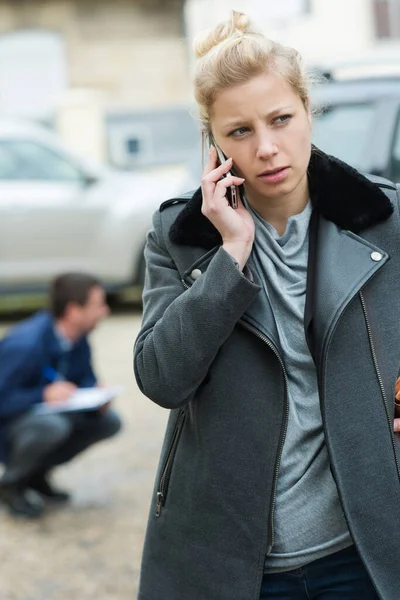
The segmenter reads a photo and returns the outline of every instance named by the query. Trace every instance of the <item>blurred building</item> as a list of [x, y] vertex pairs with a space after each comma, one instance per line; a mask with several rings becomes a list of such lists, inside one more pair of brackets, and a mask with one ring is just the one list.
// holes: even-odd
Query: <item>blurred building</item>
[[231, 8], [248, 13], [262, 30], [272, 38], [295, 47], [300, 50], [309, 63], [319, 63], [324, 61], [341, 60], [379, 53], [397, 53], [400, 49], [400, 0], [286, 0], [279, 2], [275, 0], [218, 0], [218, 4], [211, 0], [187, 0], [186, 9], [189, 36], [192, 38], [200, 29], [212, 26], [217, 20], [226, 18]]
[[[183, 0], [0, 0], [0, 114], [38, 119], [55, 125], [69, 144], [82, 153], [97, 158], [109, 158], [113, 163], [123, 167], [138, 166], [178, 160], [185, 156], [194, 134], [195, 123], [188, 113], [190, 89], [187, 46], [184, 39]], [[176, 141], [168, 157], [164, 153], [172, 137]]]
[[232, 8], [248, 13], [265, 33], [280, 41], [297, 47], [309, 63], [328, 63], [333, 60], [347, 60], [379, 54], [400, 64], [400, 0], [221, 0], [0, 0], [0, 114], [38, 119], [56, 128], [72, 148], [89, 157], [106, 160], [122, 168], [140, 167], [185, 161], [198, 139], [198, 125], [190, 113], [192, 103], [190, 72], [194, 59], [191, 49], [194, 35], [227, 16]]

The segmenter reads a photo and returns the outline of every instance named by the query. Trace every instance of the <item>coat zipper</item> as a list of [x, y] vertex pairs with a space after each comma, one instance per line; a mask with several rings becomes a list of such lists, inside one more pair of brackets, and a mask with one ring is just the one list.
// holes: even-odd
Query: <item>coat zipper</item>
[[371, 352], [372, 357], [383, 400], [390, 431], [396, 466], [398, 476], [400, 480], [400, 466], [397, 454], [395, 439], [393, 431], [393, 425], [386, 394], [378, 362], [371, 328], [363, 292], [359, 293], [363, 311], [368, 335]]
[[156, 498], [156, 516], [159, 517], [161, 513], [162, 506], [164, 506], [168, 490], [169, 482], [173, 464], [179, 440], [182, 432], [184, 421], [186, 416], [184, 411], [181, 411], [178, 416], [174, 429], [170, 446], [164, 465], [159, 482]]
[[[275, 538], [274, 531], [274, 514], [276, 502], [277, 486], [279, 472], [280, 468], [282, 453], [286, 436], [289, 412], [288, 391], [288, 378], [286, 369], [283, 361], [277, 349], [270, 339], [259, 332], [256, 328], [249, 325], [242, 320], [238, 320], [238, 324], [260, 339], [262, 341], [273, 351], [279, 362], [284, 376], [285, 384], [285, 410], [283, 428], [280, 437], [277, 457], [275, 465], [272, 492], [272, 498], [268, 521], [269, 523], [269, 540], [267, 548], [267, 556], [271, 552], [273, 547]], [[183, 278], [181, 281], [186, 290], [190, 287]]]
[[285, 384], [285, 394], [284, 419], [283, 428], [281, 432], [278, 449], [274, 472], [274, 476], [272, 490], [272, 497], [269, 515], [269, 540], [267, 548], [267, 556], [271, 553], [275, 541], [274, 526], [274, 513], [276, 504], [277, 484], [281, 461], [282, 453], [285, 441], [287, 429], [289, 412], [288, 391], [288, 378], [286, 369], [283, 361], [277, 349], [270, 339], [259, 332], [256, 328], [249, 325], [242, 320], [237, 323], [250, 332], [262, 341], [273, 351], [279, 362], [284, 376]]

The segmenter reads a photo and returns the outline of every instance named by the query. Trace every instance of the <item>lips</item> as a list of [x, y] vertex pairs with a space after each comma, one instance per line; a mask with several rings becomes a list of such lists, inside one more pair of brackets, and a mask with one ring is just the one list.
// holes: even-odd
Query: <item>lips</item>
[[289, 172], [289, 167], [280, 167], [272, 170], [265, 171], [258, 176], [261, 179], [265, 182], [270, 183], [277, 183], [285, 179]]
[[273, 175], [287, 168], [289, 168], [285, 166], [283, 167], [278, 167], [274, 169], [267, 170], [260, 174], [259, 176], [268, 176]]

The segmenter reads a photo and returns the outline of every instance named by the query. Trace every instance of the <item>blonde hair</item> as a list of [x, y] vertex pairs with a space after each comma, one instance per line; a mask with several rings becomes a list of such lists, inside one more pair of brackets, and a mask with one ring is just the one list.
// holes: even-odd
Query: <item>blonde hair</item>
[[308, 103], [308, 94], [310, 78], [305, 71], [300, 53], [292, 48], [284, 46], [269, 39], [259, 32], [253, 29], [248, 17], [243, 13], [232, 11], [231, 19], [218, 25], [214, 28], [200, 34], [196, 38], [194, 44], [195, 55], [199, 58], [194, 75], [194, 87], [195, 97], [199, 110], [199, 115], [202, 125], [203, 133], [209, 134], [212, 107], [218, 92], [233, 85], [243, 84], [252, 78], [268, 71], [280, 75], [296, 90], [305, 107]]

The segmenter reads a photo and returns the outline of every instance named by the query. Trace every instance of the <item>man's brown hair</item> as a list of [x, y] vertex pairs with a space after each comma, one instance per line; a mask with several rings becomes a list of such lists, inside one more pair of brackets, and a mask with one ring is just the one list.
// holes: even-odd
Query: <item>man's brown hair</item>
[[94, 287], [103, 285], [96, 277], [85, 273], [72, 272], [58, 275], [51, 283], [49, 295], [49, 307], [51, 312], [56, 319], [64, 316], [67, 307], [69, 303], [75, 303], [83, 307], [88, 301], [90, 290]]

